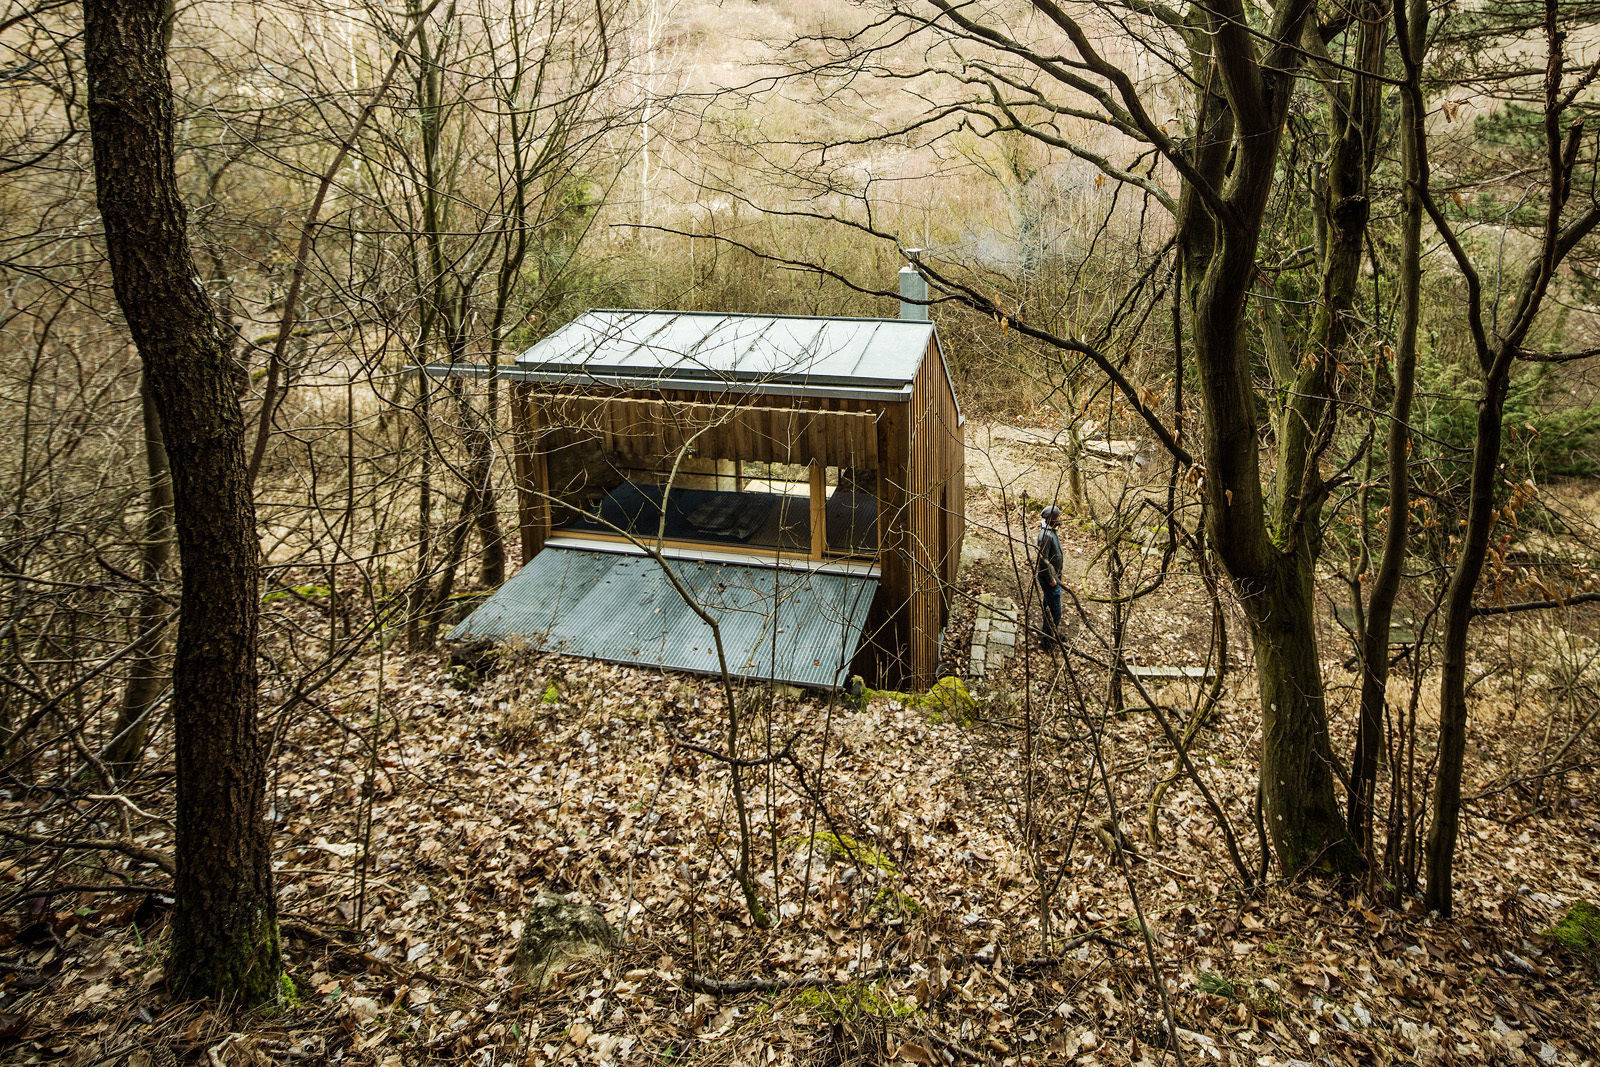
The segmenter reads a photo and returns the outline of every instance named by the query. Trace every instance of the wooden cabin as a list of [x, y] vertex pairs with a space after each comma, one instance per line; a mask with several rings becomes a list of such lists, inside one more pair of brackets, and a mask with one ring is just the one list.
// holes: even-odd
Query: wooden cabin
[[[960, 557], [964, 525], [963, 422], [935, 330], [927, 318], [864, 319], [596, 309], [567, 325], [493, 373], [509, 382], [523, 569], [457, 628], [453, 638], [519, 639], [541, 649], [634, 664], [713, 672], [830, 688], [858, 672], [875, 684], [923, 687], [933, 682]], [[685, 594], [717, 620], [723, 647], [719, 653], [709, 627]], [[434, 375], [486, 375], [488, 368], [429, 367]], [[902, 304], [916, 316], [924, 305]]]

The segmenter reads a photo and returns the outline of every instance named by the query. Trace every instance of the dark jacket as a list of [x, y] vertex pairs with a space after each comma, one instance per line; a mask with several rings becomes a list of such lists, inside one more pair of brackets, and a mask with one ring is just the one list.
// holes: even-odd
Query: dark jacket
[[[1037, 545], [1036, 577], [1040, 584], [1048, 585], [1060, 581], [1064, 563], [1062, 549], [1057, 532], [1046, 524], [1041, 524]], [[1051, 582], [1045, 581], [1047, 574]]]

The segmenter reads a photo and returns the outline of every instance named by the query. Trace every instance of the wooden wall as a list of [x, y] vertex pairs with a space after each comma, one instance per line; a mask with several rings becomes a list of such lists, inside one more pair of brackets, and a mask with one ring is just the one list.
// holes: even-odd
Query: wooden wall
[[920, 689], [936, 681], [939, 635], [948, 616], [964, 530], [964, 446], [957, 408], [935, 339], [930, 339], [929, 349], [914, 383], [910, 405], [907, 558], [909, 563], [907, 684]]
[[964, 440], [958, 411], [936, 342], [932, 340], [907, 403], [887, 406], [879, 424], [880, 488], [881, 591], [868, 625], [869, 652], [858, 661], [862, 672], [876, 674], [880, 682], [918, 690], [936, 682], [940, 632], [948, 617], [965, 527]]
[[550, 485], [545, 452], [541, 446], [545, 430], [531, 386], [514, 382], [511, 386], [511, 403], [513, 463], [518, 502], [518, 523], [523, 563], [527, 562], [540, 552], [549, 536], [551, 524]]
[[875, 467], [877, 462], [876, 411], [827, 410], [786, 404], [781, 400], [740, 404], [679, 399], [665, 393], [655, 398], [587, 396], [544, 397], [539, 400], [542, 423], [593, 435], [606, 452], [629, 456], [673, 454], [686, 444], [699, 456], [754, 461], [846, 467]]

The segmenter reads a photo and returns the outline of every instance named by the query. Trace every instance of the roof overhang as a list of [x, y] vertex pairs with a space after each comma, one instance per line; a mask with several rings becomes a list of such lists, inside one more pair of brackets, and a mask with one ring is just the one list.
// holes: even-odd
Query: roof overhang
[[834, 383], [697, 378], [682, 376], [615, 374], [543, 370], [523, 365], [493, 365], [458, 363], [432, 363], [421, 367], [421, 372], [434, 379], [456, 378], [494, 379], [540, 385], [550, 388], [602, 388], [632, 391], [703, 393], [732, 396], [819, 397], [881, 403], [902, 403], [909, 400], [913, 387], [857, 387]]

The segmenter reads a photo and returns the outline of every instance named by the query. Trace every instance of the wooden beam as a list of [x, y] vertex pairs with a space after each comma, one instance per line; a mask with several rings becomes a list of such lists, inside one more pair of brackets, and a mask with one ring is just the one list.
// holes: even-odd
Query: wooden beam
[[828, 466], [872, 466], [877, 460], [877, 413], [788, 407], [707, 403], [682, 404], [655, 399], [587, 396], [541, 397], [546, 410], [545, 426], [583, 429], [600, 434], [605, 450], [625, 454], [656, 454], [677, 449], [693, 437], [695, 453], [701, 457], [802, 464], [816, 460]]
[[809, 468], [810, 482], [811, 559], [822, 560], [826, 552], [826, 498], [825, 467], [814, 459]]
[[[582, 529], [557, 528], [554, 535], [594, 541], [633, 545], [634, 541], [647, 546], [691, 550], [702, 550], [741, 555], [770, 561], [780, 556], [779, 549], [772, 547], [710, 541], [697, 541], [688, 539], [668, 538], [659, 541], [653, 536], [639, 536], [634, 539], [615, 533]], [[857, 562], [872, 565], [877, 563], [876, 558], [868, 554], [841, 552], [829, 558], [838, 561]], [[800, 558], [786, 551], [782, 556], [786, 561]]]

